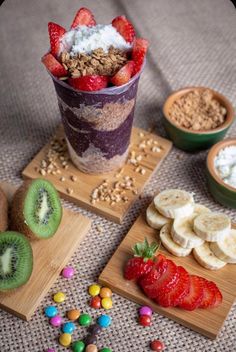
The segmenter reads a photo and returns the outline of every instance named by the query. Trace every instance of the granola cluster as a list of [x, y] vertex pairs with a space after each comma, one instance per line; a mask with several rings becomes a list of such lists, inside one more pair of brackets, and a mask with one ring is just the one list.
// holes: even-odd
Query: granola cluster
[[225, 120], [227, 111], [214, 97], [211, 91], [206, 89], [200, 91], [198, 90], [194, 90], [182, 96], [174, 102], [170, 109], [169, 114], [170, 118], [178, 125], [183, 127], [189, 129], [196, 131], [203, 130], [211, 130], [216, 128], [223, 124]]
[[90, 54], [82, 53], [72, 57], [68, 52], [63, 52], [61, 55], [61, 60], [62, 64], [67, 71], [68, 69], [68, 75], [74, 78], [89, 75], [102, 75], [113, 76], [128, 60], [127, 53], [113, 47], [110, 48], [107, 54], [104, 50], [100, 48], [95, 50]]

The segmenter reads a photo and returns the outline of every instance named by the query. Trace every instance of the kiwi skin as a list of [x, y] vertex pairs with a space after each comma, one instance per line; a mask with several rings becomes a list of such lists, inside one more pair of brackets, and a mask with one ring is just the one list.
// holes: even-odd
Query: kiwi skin
[[34, 181], [35, 180], [26, 180], [22, 185], [15, 193], [12, 201], [11, 212], [11, 222], [10, 226], [12, 231], [17, 231], [24, 234], [31, 240], [41, 240], [42, 238], [37, 236], [30, 228], [27, 224], [25, 220], [24, 213], [23, 213], [25, 197], [29, 188]]
[[2, 189], [0, 187], [0, 232], [3, 232], [7, 230], [8, 226], [8, 201], [6, 196]]

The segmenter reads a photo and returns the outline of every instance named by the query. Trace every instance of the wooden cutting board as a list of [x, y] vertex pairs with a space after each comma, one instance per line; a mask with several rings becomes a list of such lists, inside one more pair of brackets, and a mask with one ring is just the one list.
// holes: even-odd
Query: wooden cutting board
[[184, 258], [179, 258], [172, 255], [161, 246], [161, 250], [168, 258], [172, 259], [175, 263], [184, 267], [192, 274], [199, 275], [216, 283], [220, 289], [223, 295], [223, 302], [218, 308], [210, 309], [197, 309], [191, 312], [182, 310], [178, 308], [162, 308], [143, 294], [140, 288], [133, 282], [124, 279], [123, 274], [123, 270], [126, 262], [132, 255], [132, 248], [135, 243], [143, 241], [146, 236], [149, 241], [157, 240], [157, 230], [153, 229], [147, 225], [145, 218], [145, 214], [141, 214], [136, 221], [116, 251], [99, 277], [99, 282], [103, 285], [109, 286], [112, 290], [118, 294], [141, 305], [150, 305], [154, 311], [206, 336], [212, 339], [216, 338], [235, 300], [236, 294], [236, 265], [232, 264], [228, 264], [220, 270], [216, 271], [211, 271], [203, 268], [196, 262], [192, 255]]
[[[50, 147], [50, 142], [41, 149], [41, 150], [25, 168], [22, 173], [23, 178], [28, 178], [32, 179], [42, 177], [52, 182], [63, 198], [73, 202], [86, 209], [117, 223], [121, 223], [134, 201], [138, 198], [146, 184], [168, 154], [172, 147], [172, 142], [166, 139], [138, 128], [133, 128], [131, 138], [130, 151], [134, 151], [136, 155], [141, 155], [142, 159], [139, 164], [145, 171], [145, 175], [135, 172], [136, 167], [128, 162], [124, 165], [123, 170], [117, 178], [119, 172], [115, 171], [107, 174], [97, 175], [85, 174], [77, 169], [69, 159], [68, 169], [60, 168], [61, 174], [47, 174], [42, 176], [39, 172], [41, 162], [45, 157]], [[138, 192], [133, 194], [132, 190], [127, 190], [126, 195], [129, 201], [125, 202], [116, 203], [112, 205], [108, 202], [104, 201], [100, 201], [93, 204], [91, 202], [91, 195], [93, 190], [101, 184], [105, 178], [109, 185], [113, 184], [118, 181], [122, 181], [124, 176], [134, 177], [135, 181], [135, 188]], [[60, 139], [64, 137], [63, 127], [59, 126], [54, 138]], [[145, 150], [140, 150], [140, 145], [144, 141], [150, 141]], [[155, 152], [151, 150], [156, 146], [161, 146], [160, 152]], [[67, 189], [73, 189], [73, 194], [68, 194]], [[77, 181], [73, 182], [71, 177], [76, 175]], [[60, 180], [62, 176], [66, 179], [63, 182]], [[60, 160], [56, 160], [59, 166], [60, 166]], [[66, 152], [66, 156], [69, 154]]]
[[[42, 300], [58, 277], [61, 271], [69, 261], [71, 257], [74, 253], [82, 240], [89, 230], [92, 222], [87, 218], [78, 213], [75, 213], [66, 209], [63, 209], [63, 214], [62, 221], [56, 234], [51, 238], [47, 240], [33, 241], [31, 243], [33, 251], [34, 261], [34, 266], [32, 274], [28, 283], [12, 292], [5, 293], [0, 294], [0, 308], [9, 312], [24, 320], [30, 320]], [[16, 187], [7, 183], [0, 183], [1, 187], [5, 192], [10, 200], [16, 189]]]

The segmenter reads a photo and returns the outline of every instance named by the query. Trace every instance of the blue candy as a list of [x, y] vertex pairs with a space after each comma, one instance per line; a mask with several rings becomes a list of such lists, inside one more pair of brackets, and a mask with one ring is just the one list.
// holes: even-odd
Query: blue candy
[[107, 328], [111, 323], [111, 317], [107, 315], [102, 315], [97, 319], [97, 323], [98, 323], [100, 327], [105, 328]]
[[68, 322], [64, 324], [63, 323], [62, 330], [64, 333], [72, 334], [75, 329], [75, 327], [74, 323], [70, 322]]
[[46, 316], [49, 318], [51, 318], [57, 315], [58, 313], [58, 311], [56, 307], [54, 306], [49, 306], [47, 307], [46, 307], [44, 311]]

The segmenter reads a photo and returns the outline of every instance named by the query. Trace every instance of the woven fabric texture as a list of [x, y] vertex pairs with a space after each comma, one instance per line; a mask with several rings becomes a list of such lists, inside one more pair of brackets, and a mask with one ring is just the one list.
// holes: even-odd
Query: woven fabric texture
[[[236, 96], [236, 16], [233, 4], [228, 0], [146, 0], [98, 0], [94, 1], [62, 0], [6, 0], [0, 8], [0, 48], [0, 113], [0, 180], [6, 180], [17, 184], [21, 184], [21, 171], [48, 140], [61, 120], [53, 85], [40, 61], [41, 56], [48, 50], [47, 22], [52, 20], [68, 28], [77, 9], [83, 5], [91, 8], [99, 22], [106, 23], [119, 14], [126, 14], [135, 25], [138, 34], [148, 38], [151, 44], [145, 69], [140, 82], [135, 119], [135, 125], [146, 129], [152, 126], [157, 134], [164, 136], [161, 108], [165, 99], [173, 90], [186, 86], [199, 85], [212, 87], [228, 97], [235, 106]], [[196, 200], [208, 206], [213, 210], [223, 211], [236, 221], [236, 212], [215, 203], [207, 189], [205, 173], [206, 150], [192, 155], [173, 148], [170, 154], [144, 190], [142, 199], [137, 201], [133, 206], [122, 225], [117, 225], [66, 202], [68, 207], [90, 217], [93, 221], [92, 228], [69, 263], [75, 267], [77, 272], [72, 281], [59, 278], [46, 297], [30, 322], [25, 322], [0, 310], [0, 351], [41, 352], [50, 347], [58, 351], [66, 351], [57, 342], [59, 331], [50, 326], [43, 313], [43, 307], [52, 303], [51, 295], [59, 290], [67, 293], [67, 300], [59, 306], [62, 314], [70, 307], [78, 307], [90, 313], [94, 318], [98, 315], [87, 306], [87, 286], [96, 281], [98, 276], [142, 209], [147, 205], [150, 198], [157, 190], [173, 187], [179, 187], [195, 193]], [[137, 324], [137, 305], [114, 294], [114, 307], [111, 312], [113, 320], [112, 326], [101, 334], [98, 347], [109, 346], [114, 352], [149, 351], [149, 343], [154, 337], [164, 341], [168, 352], [206, 351], [211, 352], [236, 352], [236, 305], [231, 311], [218, 338], [212, 341], [158, 314], [154, 314], [152, 327], [145, 329]], [[84, 329], [78, 329], [73, 338], [84, 336]], [[235, 123], [227, 136], [236, 137]], [[97, 231], [98, 223], [104, 230], [102, 234]]]

